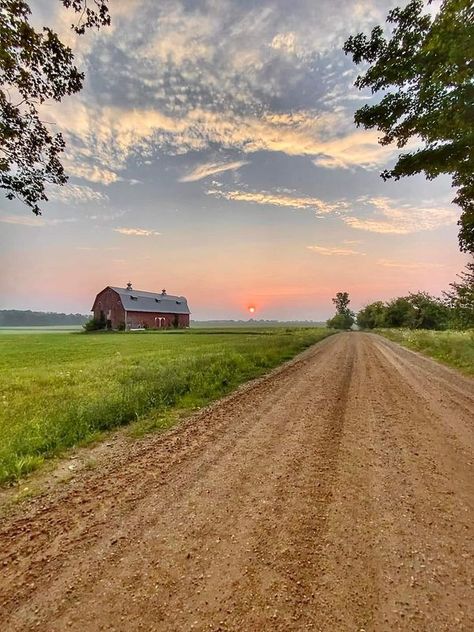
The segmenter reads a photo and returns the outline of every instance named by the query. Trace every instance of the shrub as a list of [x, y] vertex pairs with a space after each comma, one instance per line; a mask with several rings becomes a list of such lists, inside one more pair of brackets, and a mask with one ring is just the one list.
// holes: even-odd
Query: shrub
[[84, 324], [83, 327], [85, 331], [94, 331], [101, 330], [105, 329], [106, 325], [106, 324], [105, 320], [93, 318], [92, 318]]

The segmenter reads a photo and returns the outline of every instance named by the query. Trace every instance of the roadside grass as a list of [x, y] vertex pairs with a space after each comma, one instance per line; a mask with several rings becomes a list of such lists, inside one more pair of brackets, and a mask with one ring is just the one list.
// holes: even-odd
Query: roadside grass
[[131, 434], [136, 436], [157, 428], [168, 428], [186, 411], [199, 408], [224, 395], [246, 381], [259, 376], [334, 332], [323, 328], [274, 328], [248, 331], [186, 331], [176, 335], [172, 332], [146, 332], [114, 334], [5, 334], [0, 337], [0, 483], [17, 480], [42, 465], [45, 460], [58, 455], [66, 449], [101, 438], [106, 431], [139, 420]]
[[456, 368], [470, 375], [474, 375], [474, 331], [441, 331], [398, 329], [379, 329], [373, 331], [384, 336], [389, 339], [413, 350], [421, 352], [439, 361]]

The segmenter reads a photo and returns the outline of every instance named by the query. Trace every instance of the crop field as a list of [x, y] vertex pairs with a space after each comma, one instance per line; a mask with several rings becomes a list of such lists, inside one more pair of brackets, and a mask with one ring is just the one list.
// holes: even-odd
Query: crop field
[[409, 348], [423, 353], [437, 360], [461, 370], [467, 374], [474, 375], [474, 331], [440, 331], [397, 329], [381, 329], [375, 331], [391, 340]]
[[97, 438], [102, 432], [139, 419], [150, 427], [160, 427], [167, 411], [198, 408], [227, 393], [243, 382], [260, 375], [332, 333], [326, 329], [253, 329], [247, 330], [164, 332], [142, 332], [130, 334], [34, 333], [0, 335], [0, 482], [13, 481], [41, 465], [45, 459], [59, 454], [65, 449]]

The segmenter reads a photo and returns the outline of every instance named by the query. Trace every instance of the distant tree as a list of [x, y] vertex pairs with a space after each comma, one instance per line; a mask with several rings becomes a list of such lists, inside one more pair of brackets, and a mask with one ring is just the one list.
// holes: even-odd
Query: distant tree
[[383, 97], [377, 104], [364, 106], [355, 113], [355, 123], [366, 128], [376, 128], [382, 132], [381, 145], [396, 142], [398, 148], [403, 148], [412, 137], [424, 142], [421, 148], [400, 155], [395, 167], [382, 173], [384, 179], [395, 179], [423, 172], [429, 180], [441, 174], [450, 174], [458, 193], [454, 200], [461, 208], [459, 242], [461, 250], [474, 252], [474, 5], [472, 0], [444, 0], [437, 15], [433, 18], [423, 12], [424, 4], [422, 0], [411, 0], [404, 9], [396, 8], [388, 13], [387, 22], [392, 27], [391, 37], [386, 39], [381, 26], [374, 27], [369, 38], [362, 33], [350, 37], [344, 44], [345, 54], [351, 54], [356, 65], [365, 62], [370, 64], [366, 72], [358, 77], [355, 84], [359, 89], [371, 88], [373, 94], [382, 91]]
[[354, 323], [354, 314], [349, 307], [350, 303], [349, 294], [346, 292], [338, 292], [332, 300], [336, 307], [336, 315], [327, 321], [327, 326], [336, 329], [349, 329]]
[[378, 301], [366, 306], [357, 313], [357, 324], [364, 329], [371, 329], [379, 327], [384, 327], [385, 323], [385, 317], [386, 307], [382, 301]]
[[351, 313], [349, 307], [350, 301], [348, 292], [338, 292], [332, 300], [336, 308], [336, 314], [347, 314]]
[[[68, 180], [58, 156], [64, 149], [65, 144], [61, 134], [51, 134], [44, 122], [40, 120], [38, 108], [47, 100], [61, 101], [64, 96], [81, 91], [84, 76], [74, 65], [74, 57], [71, 49], [62, 43], [57, 34], [47, 27], [37, 32], [29, 22], [30, 11], [29, 4], [24, 0], [0, 0], [0, 187], [6, 191], [6, 197], [11, 200], [17, 198], [29, 206], [34, 214], [41, 214], [39, 203], [48, 199], [45, 190], [46, 183], [62, 185]], [[106, 0], [58, 0], [67, 9], [72, 9], [80, 17], [72, 27], [76, 33], [83, 34], [87, 28], [104, 26], [111, 23]]]
[[463, 329], [474, 328], [474, 260], [466, 264], [466, 269], [458, 276], [459, 280], [450, 284], [450, 290], [444, 293], [447, 304], [451, 311], [451, 325], [456, 328]]

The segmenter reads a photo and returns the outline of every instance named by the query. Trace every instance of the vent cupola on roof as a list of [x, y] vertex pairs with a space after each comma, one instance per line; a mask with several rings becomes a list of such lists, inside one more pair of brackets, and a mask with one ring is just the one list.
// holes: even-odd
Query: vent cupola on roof
[[127, 284], [126, 289], [129, 291], [133, 290], [132, 289], [132, 283], [129, 281]]

